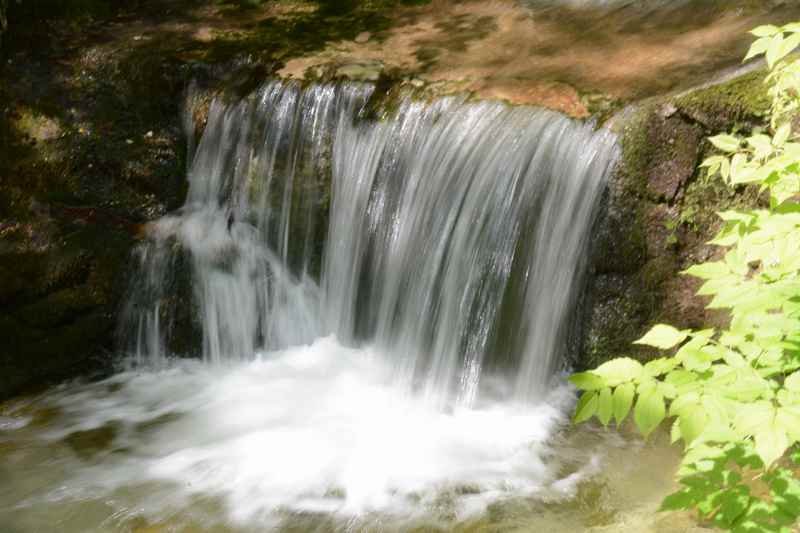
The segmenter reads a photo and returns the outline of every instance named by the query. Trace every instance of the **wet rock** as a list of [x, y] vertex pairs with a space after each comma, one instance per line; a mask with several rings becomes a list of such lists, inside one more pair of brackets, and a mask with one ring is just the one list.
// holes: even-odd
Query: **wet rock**
[[656, 322], [667, 322], [679, 327], [698, 327], [705, 324], [718, 325], [724, 322], [724, 315], [704, 309], [705, 301], [694, 294], [699, 287], [699, 280], [680, 274], [691, 264], [713, 258], [721, 253], [719, 248], [706, 245], [720, 227], [715, 212], [736, 207], [759, 205], [759, 193], [750, 189], [734, 192], [715, 179], [705, 179], [696, 166], [714, 150], [704, 138], [737, 127], [741, 133], [765, 125], [763, 73], [752, 73], [723, 84], [647, 104], [620, 119], [625, 125], [615, 124], [620, 132], [622, 155], [609, 188], [600, 230], [595, 238], [588, 303], [586, 335], [581, 366], [592, 367], [614, 357], [631, 356], [645, 360], [662, 354], [648, 348], [631, 344]]
[[117, 435], [118, 429], [115, 424], [111, 423], [106, 425], [88, 430], [78, 431], [71, 433], [64, 438], [64, 442], [80, 457], [84, 459], [89, 459], [103, 452], [108, 451], [110, 447]]

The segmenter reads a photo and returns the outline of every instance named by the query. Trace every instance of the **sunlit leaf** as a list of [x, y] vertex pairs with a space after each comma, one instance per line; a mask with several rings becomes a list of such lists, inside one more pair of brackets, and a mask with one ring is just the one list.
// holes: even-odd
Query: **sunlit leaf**
[[732, 135], [723, 134], [708, 138], [710, 139], [708, 140], [717, 148], [725, 152], [731, 153], [737, 151], [740, 147], [740, 140]]
[[776, 132], [772, 142], [776, 147], [783, 147], [788, 139], [791, 133], [791, 123], [787, 122], [780, 126]]
[[784, 386], [787, 390], [796, 392], [800, 392], [800, 372], [795, 372], [785, 378], [784, 382]]
[[573, 419], [573, 423], [581, 423], [591, 418], [597, 412], [598, 402], [598, 392], [584, 392], [578, 402]]
[[772, 36], [766, 52], [766, 58], [767, 64], [770, 69], [774, 67], [775, 63], [783, 57], [784, 43], [784, 38], [782, 34], [776, 34]]
[[754, 436], [755, 446], [755, 450], [768, 468], [776, 461], [781, 458], [791, 444], [785, 428], [778, 424], [774, 417], [765, 423]]
[[769, 47], [770, 41], [769, 37], [765, 36], [753, 42], [748, 51], [744, 59], [746, 61], [752, 58], [765, 53]]
[[569, 377], [569, 381], [579, 389], [589, 391], [598, 390], [606, 386], [603, 378], [592, 372], [575, 373]]
[[606, 385], [613, 387], [622, 383], [638, 379], [642, 373], [643, 368], [642, 364], [635, 360], [628, 358], [619, 358], [606, 362], [592, 372], [604, 379]]
[[681, 434], [685, 442], [689, 444], [694, 440], [702, 433], [706, 426], [707, 420], [707, 416], [704, 408], [700, 404], [696, 404], [688, 408], [681, 414], [679, 421]]
[[660, 358], [647, 362], [644, 366], [644, 372], [651, 377], [656, 377], [666, 373], [672, 370], [676, 367], [678, 362], [673, 358]]
[[751, 34], [757, 37], [763, 37], [772, 36], [780, 32], [781, 30], [780, 28], [774, 25], [763, 25], [758, 27], [757, 27], [750, 31]]
[[634, 343], [639, 344], [646, 345], [662, 349], [670, 349], [682, 342], [687, 338], [688, 334], [687, 332], [680, 331], [671, 326], [662, 324], [657, 324], [646, 334]]
[[612, 394], [610, 388], [606, 387], [599, 392], [597, 412], [597, 419], [605, 426], [607, 426], [611, 419], [613, 413]]
[[731, 273], [729, 266], [723, 261], [716, 262], [710, 262], [694, 265], [683, 272], [685, 273], [703, 279], [710, 279], [726, 277]]
[[665, 405], [663, 397], [657, 388], [653, 388], [641, 394], [636, 403], [634, 410], [634, 419], [640, 432], [646, 437], [658, 426], [665, 417]]
[[632, 406], [635, 390], [635, 386], [631, 383], [626, 383], [615, 388], [612, 399], [614, 420], [615, 419], [618, 425], [622, 424], [628, 415]]

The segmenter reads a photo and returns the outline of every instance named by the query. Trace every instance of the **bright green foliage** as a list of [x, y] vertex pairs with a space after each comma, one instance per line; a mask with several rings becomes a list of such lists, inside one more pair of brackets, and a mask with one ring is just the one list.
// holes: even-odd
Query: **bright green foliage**
[[753, 183], [769, 196], [769, 209], [719, 212], [724, 225], [712, 242], [725, 250], [720, 260], [694, 265], [684, 273], [705, 280], [697, 294], [711, 298], [707, 307], [729, 311], [728, 329], [682, 330], [659, 323], [636, 343], [670, 351], [672, 355], [643, 364], [628, 358], [612, 360], [591, 371], [573, 375], [570, 381], [583, 391], [574, 420], [580, 422], [595, 417], [603, 424], [620, 424], [632, 413], [636, 426], [645, 437], [667, 418], [671, 421], [672, 442], [683, 441], [685, 453], [678, 475], [683, 488], [663, 501], [663, 510], [692, 509], [707, 523], [734, 531], [789, 531], [800, 516], [800, 482], [789, 459], [800, 461], [800, 200], [800, 140], [791, 123], [800, 110], [800, 61], [790, 56], [800, 45], [800, 22], [782, 27], [764, 25], [752, 31], [757, 38], [745, 59], [764, 55], [771, 72], [767, 78], [772, 102], [770, 130], [743, 137], [724, 133], [708, 139], [722, 153], [701, 163], [711, 176], [719, 174], [730, 187]]

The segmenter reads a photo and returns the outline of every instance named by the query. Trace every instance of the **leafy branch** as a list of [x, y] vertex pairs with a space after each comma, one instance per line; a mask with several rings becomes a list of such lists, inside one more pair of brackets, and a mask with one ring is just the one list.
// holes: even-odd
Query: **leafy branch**
[[685, 448], [678, 476], [682, 489], [664, 499], [662, 510], [694, 509], [700, 519], [721, 528], [736, 531], [787, 531], [800, 517], [800, 481], [795, 475], [794, 461], [800, 463], [800, 237], [800, 144], [791, 122], [800, 109], [800, 61], [790, 55], [800, 46], [800, 22], [782, 26], [762, 26], [750, 32], [757, 37], [744, 60], [763, 55], [771, 72], [766, 79], [772, 101], [770, 129], [747, 137], [726, 134], [710, 137], [710, 142], [721, 152], [700, 164], [712, 176], [719, 175], [729, 187], [752, 183], [770, 196], [769, 209], [718, 212], [724, 226], [711, 243], [726, 249], [721, 260], [694, 265], [683, 273], [704, 280], [697, 294], [711, 298], [706, 308], [727, 310], [730, 319], [726, 329], [679, 330], [663, 323], [655, 326], [637, 342], [672, 354], [643, 364], [629, 358], [614, 359], [591, 371], [575, 374], [569, 379], [582, 393], [573, 419], [577, 423], [596, 417], [603, 425], [622, 424], [631, 413], [638, 430], [646, 437], [665, 420], [670, 420], [672, 443], [682, 441]]

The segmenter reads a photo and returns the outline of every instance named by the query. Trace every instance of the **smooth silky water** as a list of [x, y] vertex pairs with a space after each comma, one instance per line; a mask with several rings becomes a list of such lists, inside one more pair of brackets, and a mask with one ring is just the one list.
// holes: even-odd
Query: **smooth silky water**
[[450, 97], [426, 103], [401, 95], [390, 111], [377, 109], [369, 85], [341, 84], [309, 86], [272, 82], [240, 101], [220, 98], [211, 103], [201, 139], [189, 132], [194, 155], [185, 207], [149, 225], [147, 239], [135, 251], [131, 285], [120, 325], [119, 373], [101, 382], [68, 384], [0, 407], [0, 532], [75, 531], [581, 531], [686, 531], [688, 521], [662, 520], [654, 514], [659, 500], [672, 486], [670, 466], [677, 458], [659, 439], [648, 444], [589, 426], [571, 429], [568, 418], [576, 398], [562, 376], [579, 342], [584, 275], [605, 184], [618, 152], [613, 134], [547, 111]]

